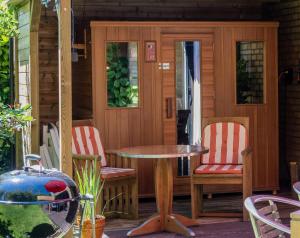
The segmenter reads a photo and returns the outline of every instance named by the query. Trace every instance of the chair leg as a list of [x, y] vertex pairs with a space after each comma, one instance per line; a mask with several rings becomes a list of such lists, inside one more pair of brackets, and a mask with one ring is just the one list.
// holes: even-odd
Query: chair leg
[[132, 204], [132, 218], [134, 219], [138, 219], [138, 209], [139, 205], [138, 196], [138, 183], [137, 179], [135, 179], [131, 186], [132, 186], [131, 194]]
[[192, 217], [193, 219], [197, 219], [199, 215], [199, 212], [202, 212], [203, 208], [203, 185], [195, 184], [192, 183], [191, 186], [191, 199], [192, 213]]
[[247, 210], [244, 205], [244, 202], [246, 198], [252, 195], [252, 188], [251, 184], [253, 183], [250, 183], [252, 182], [248, 183], [244, 181], [243, 184], [243, 221], [249, 221], [249, 215]]

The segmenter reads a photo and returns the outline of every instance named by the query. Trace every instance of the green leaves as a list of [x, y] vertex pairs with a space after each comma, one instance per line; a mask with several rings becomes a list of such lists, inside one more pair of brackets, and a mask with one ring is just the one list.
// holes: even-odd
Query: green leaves
[[8, 154], [10, 148], [13, 143], [14, 145], [14, 136], [16, 132], [21, 130], [28, 125], [29, 122], [33, 121], [33, 118], [29, 115], [28, 115], [31, 109], [31, 105], [27, 105], [23, 107], [19, 107], [19, 105], [13, 106], [4, 104], [0, 101], [0, 162], [1, 160], [0, 173], [7, 168], [2, 165], [7, 164]]
[[[101, 178], [100, 168], [97, 168], [98, 161], [99, 162], [97, 157], [96, 157], [91, 160], [87, 160], [85, 161], [85, 165], [78, 169], [75, 162], [74, 164], [76, 172], [76, 177], [78, 185], [79, 190], [81, 195], [85, 195], [88, 194], [93, 195], [95, 205], [94, 210], [97, 206], [96, 205], [99, 200], [99, 197], [103, 189], [104, 183], [104, 182]], [[92, 213], [91, 207], [87, 203], [87, 207], [85, 211], [84, 218], [85, 219], [89, 219]], [[95, 212], [95, 210], [93, 214], [97, 214]], [[103, 211], [101, 212], [102, 214], [100, 215], [103, 215]]]
[[128, 65], [129, 63], [127, 57], [121, 56], [121, 50], [120, 43], [108, 43], [107, 46], [107, 77], [108, 105], [111, 107], [126, 107], [133, 103], [133, 99], [135, 95], [131, 92], [133, 92], [129, 77], [129, 72]]
[[[9, 71], [9, 39], [17, 34], [17, 23], [13, 9], [9, 9], [4, 1], [0, 0], [0, 174], [9, 168], [9, 154], [11, 145], [14, 143], [14, 136], [15, 130], [22, 128], [21, 124], [17, 123], [16, 119], [20, 121], [22, 112], [18, 112], [17, 115], [14, 115], [13, 109], [3, 105], [10, 103], [9, 101], [11, 90], [9, 87], [9, 82], [10, 78]], [[30, 118], [25, 118], [26, 121]]]

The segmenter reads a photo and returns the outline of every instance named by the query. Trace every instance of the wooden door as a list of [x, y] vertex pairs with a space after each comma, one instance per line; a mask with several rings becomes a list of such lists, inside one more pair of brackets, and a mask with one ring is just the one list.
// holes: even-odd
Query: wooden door
[[[161, 40], [161, 63], [160, 67], [162, 71], [162, 79], [163, 94], [162, 98], [163, 102], [163, 142], [166, 144], [177, 144], [177, 130], [176, 107], [176, 51], [175, 46], [177, 41], [200, 41], [200, 62], [199, 66], [200, 70], [201, 100], [201, 103], [199, 100], [199, 105], [202, 117], [210, 117], [215, 115], [215, 98], [214, 63], [214, 41], [213, 34], [163, 34]], [[181, 195], [190, 194], [190, 183], [189, 176], [177, 176], [177, 161], [174, 161], [174, 194]]]
[[[155, 28], [147, 27], [121, 27], [108, 25], [104, 27], [92, 27], [93, 66], [93, 116], [97, 127], [100, 131], [102, 141], [106, 150], [132, 146], [162, 144], [162, 137], [161, 80], [160, 73], [157, 66], [157, 62], [146, 62], [144, 53], [145, 42], [150, 41], [156, 41], [159, 45], [159, 32]], [[138, 82], [139, 94], [138, 98], [139, 102], [137, 107], [109, 107], [107, 101], [107, 80], [106, 45], [111, 42], [135, 42], [138, 46], [137, 54], [138, 62]], [[153, 160], [139, 160], [138, 169], [139, 195], [143, 197], [154, 196], [153, 165]]]

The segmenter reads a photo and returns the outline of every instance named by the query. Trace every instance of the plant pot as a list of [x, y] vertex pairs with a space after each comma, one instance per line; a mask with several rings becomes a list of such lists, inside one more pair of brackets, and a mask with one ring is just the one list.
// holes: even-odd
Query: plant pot
[[[95, 223], [95, 229], [96, 237], [94, 238], [102, 238], [103, 233], [105, 224], [105, 217], [103, 216], [96, 216]], [[82, 238], [93, 238], [92, 221], [90, 220], [86, 220], [83, 222], [82, 231]]]

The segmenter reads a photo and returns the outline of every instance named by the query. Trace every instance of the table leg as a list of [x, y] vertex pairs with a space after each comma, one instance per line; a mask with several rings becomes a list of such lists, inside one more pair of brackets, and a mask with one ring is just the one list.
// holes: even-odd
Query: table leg
[[128, 232], [126, 236], [132, 236], [143, 235], [163, 231], [167, 231], [183, 235], [189, 237], [195, 236], [194, 232], [185, 226], [199, 225], [197, 222], [181, 215], [174, 214], [172, 213], [173, 197], [173, 172], [172, 161], [169, 159], [157, 159], [155, 166], [155, 186], [156, 200], [158, 215], [152, 217], [140, 226]]

